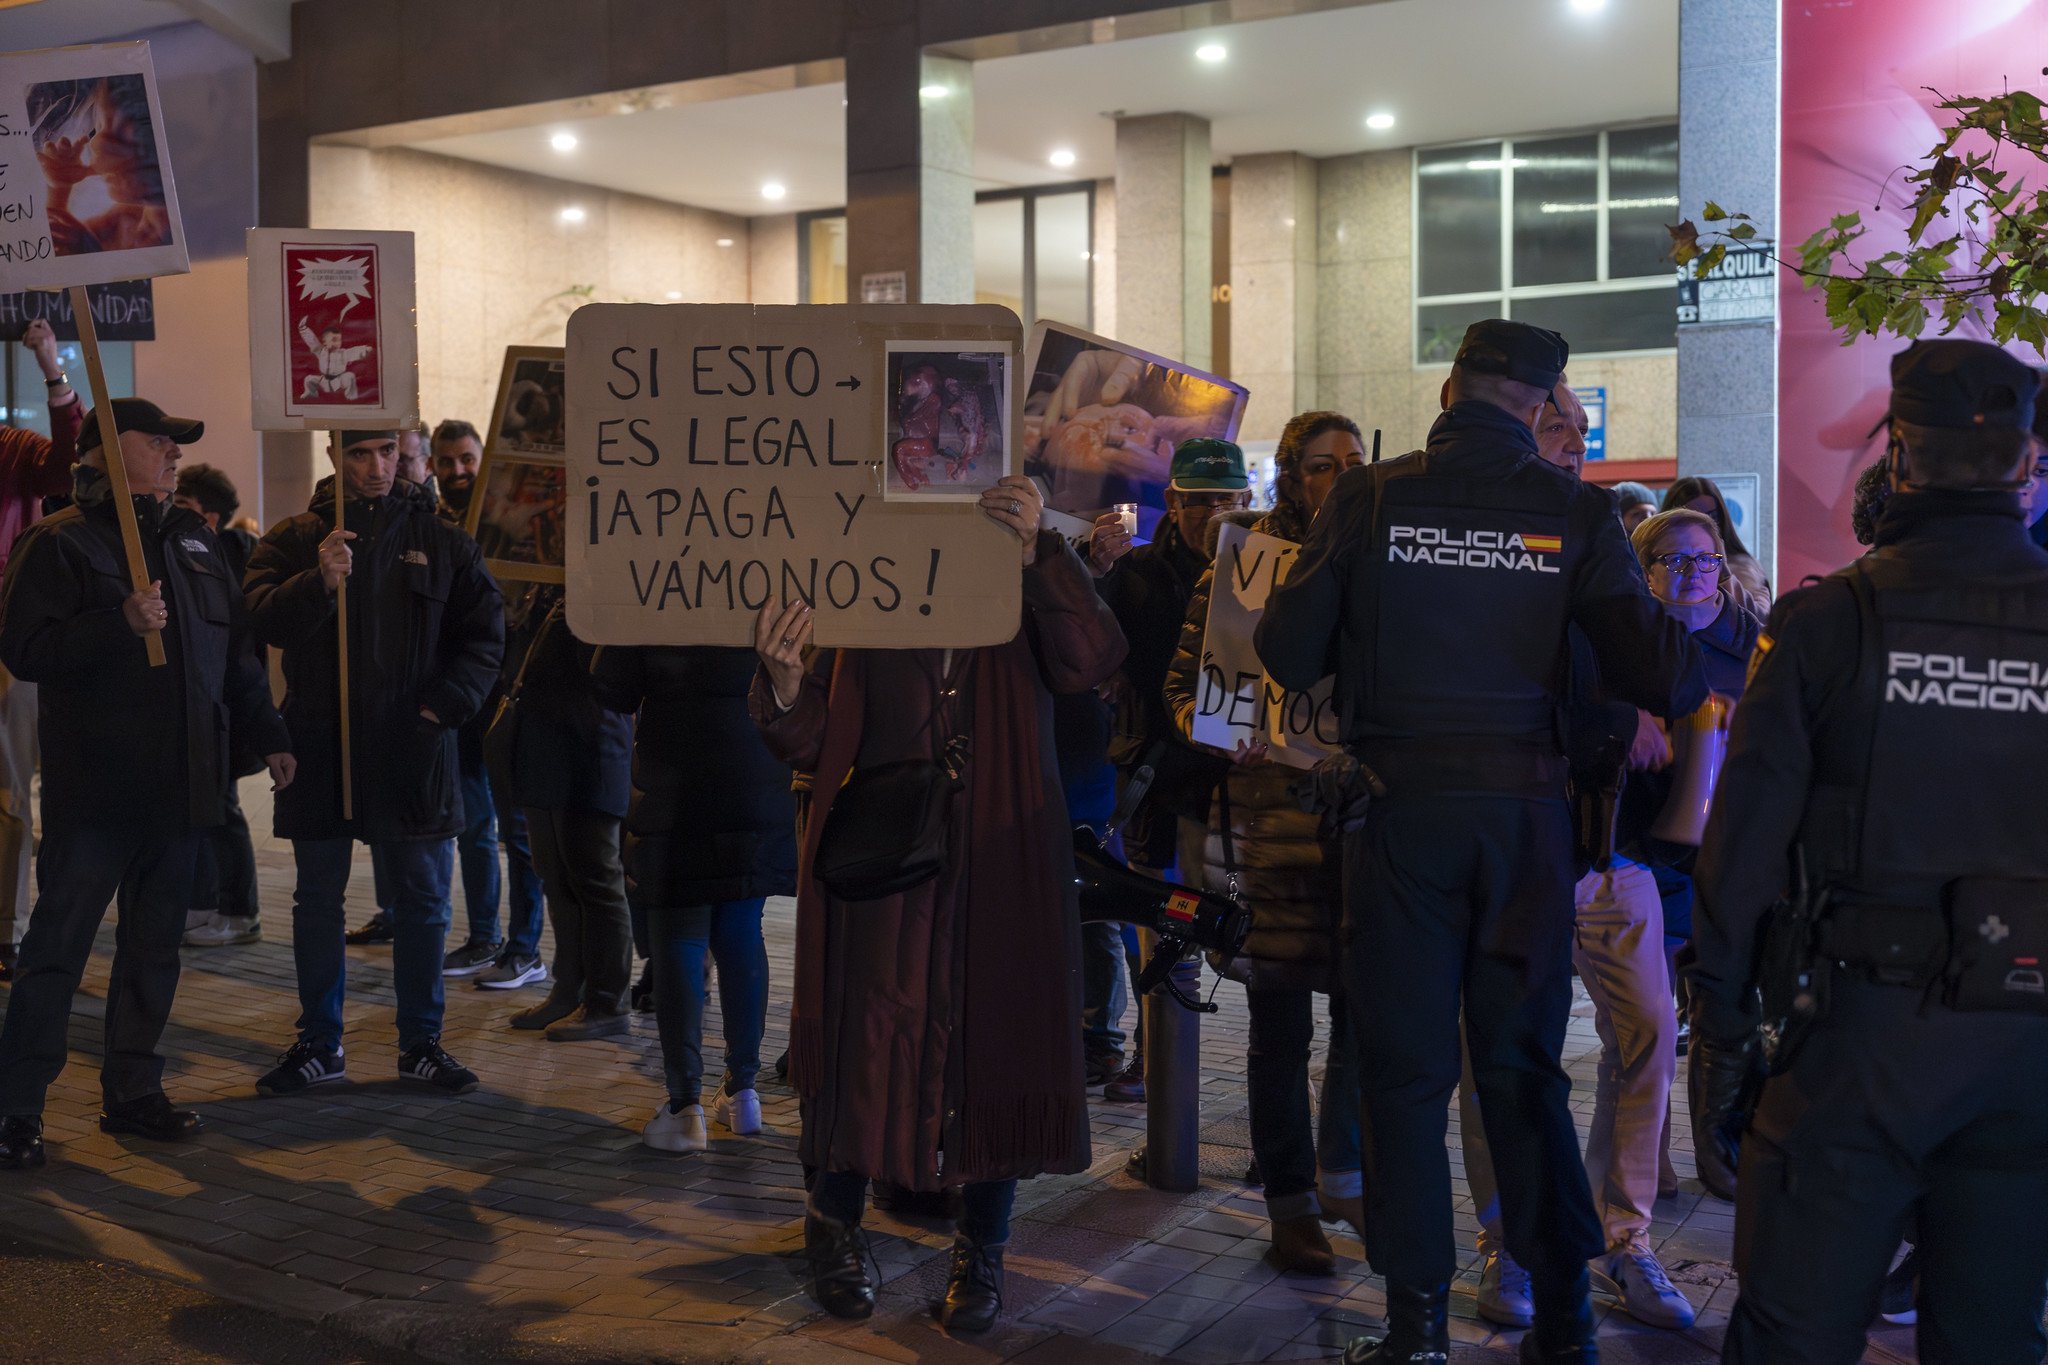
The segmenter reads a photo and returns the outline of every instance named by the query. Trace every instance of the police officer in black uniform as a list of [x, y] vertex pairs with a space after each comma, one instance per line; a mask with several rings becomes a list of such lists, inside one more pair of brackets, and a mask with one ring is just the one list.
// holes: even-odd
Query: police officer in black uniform
[[[1695, 1047], [1746, 1048], [1770, 1001], [1768, 1023], [1804, 1032], [1789, 1058], [1779, 1049], [1740, 1155], [1736, 1260], [1741, 1290], [1723, 1349], [1727, 1362], [1851, 1362], [1861, 1358], [1889, 1261], [1918, 1204], [1920, 1360], [2039, 1365], [2048, 1256], [2048, 962], [2048, 844], [2040, 829], [2039, 766], [2048, 748], [2048, 556], [2029, 542], [2015, 493], [2029, 473], [2035, 373], [1984, 342], [1920, 341], [1892, 360], [1891, 459], [1894, 490], [1879, 519], [1875, 551], [1816, 585], [1781, 597], [1757, 649], [1697, 866]], [[1786, 966], [1812, 974], [1797, 992], [1775, 980]], [[1817, 923], [1786, 944], [1803, 906]]]
[[1575, 854], [1559, 731], [1571, 624], [1584, 629], [1610, 694], [1666, 717], [1689, 713], [1707, 694], [1696, 646], [1651, 597], [1607, 494], [1541, 461], [1533, 431], [1568, 360], [1564, 339], [1535, 326], [1490, 319], [1467, 330], [1425, 450], [1345, 474], [1315, 523], [1289, 579], [1270, 598], [1255, 641], [1274, 678], [1302, 690], [1335, 669], [1345, 745], [1385, 786], [1346, 845], [1346, 989], [1353, 1003], [1366, 1105], [1366, 1247], [1388, 1286], [1390, 1332], [1352, 1343], [1348, 1362], [1445, 1359], [1448, 1284], [1456, 1270], [1445, 1108], [1460, 1075], [1461, 1004], [1484, 1122], [1500, 1180], [1507, 1248], [1532, 1275], [1537, 1326], [1523, 1345], [1524, 1359], [1593, 1361], [1586, 1261], [1605, 1248], [1588, 1190], [1560, 1058], [1569, 1010]]

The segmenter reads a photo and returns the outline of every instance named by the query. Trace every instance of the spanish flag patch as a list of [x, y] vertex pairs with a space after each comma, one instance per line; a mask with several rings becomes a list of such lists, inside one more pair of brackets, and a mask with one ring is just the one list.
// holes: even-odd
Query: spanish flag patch
[[1529, 551], [1536, 553], [1557, 553], [1561, 551], [1562, 540], [1560, 536], [1524, 534], [1520, 537], [1524, 547]]

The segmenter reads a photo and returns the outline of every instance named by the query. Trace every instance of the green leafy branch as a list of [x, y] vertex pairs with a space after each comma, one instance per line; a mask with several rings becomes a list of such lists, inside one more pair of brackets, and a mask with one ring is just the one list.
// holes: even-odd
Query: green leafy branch
[[[2048, 183], [2030, 190], [2015, 170], [1998, 164], [2005, 153], [2048, 166], [2048, 134], [2041, 97], [2023, 89], [1996, 97], [1938, 97], [1938, 108], [1955, 116], [1922, 162], [1903, 168], [1913, 207], [1905, 246], [1858, 262], [1852, 250], [1867, 233], [1861, 210], [1840, 214], [1798, 246], [1796, 263], [1778, 256], [1751, 216], [1707, 201], [1700, 217], [1709, 225], [1726, 224], [1703, 233], [1690, 219], [1671, 229], [1673, 259], [1703, 280], [1736, 247], [1757, 246], [1823, 294], [1830, 323], [1848, 345], [1863, 334], [1918, 338], [1934, 318], [1945, 335], [1971, 316], [1987, 317], [1994, 340], [2024, 342], [2048, 356], [2048, 312], [2041, 306], [2048, 286]], [[1971, 133], [1985, 134], [1986, 150], [1969, 150], [1960, 144]]]

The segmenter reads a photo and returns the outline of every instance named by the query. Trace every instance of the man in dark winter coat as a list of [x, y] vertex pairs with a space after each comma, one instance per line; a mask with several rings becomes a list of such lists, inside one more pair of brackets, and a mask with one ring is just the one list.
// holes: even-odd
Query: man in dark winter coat
[[[294, 777], [288, 737], [243, 639], [248, 622], [219, 545], [201, 517], [169, 503], [181, 443], [200, 439], [201, 422], [167, 416], [151, 402], [123, 398], [114, 402], [121, 458], [133, 493], [150, 587], [133, 592], [96, 424], [85, 427], [73, 505], [36, 525], [14, 549], [0, 602], [0, 658], [14, 676], [40, 684], [44, 830], [38, 865], [40, 888], [0, 1037], [0, 1167], [42, 1165], [41, 1114], [47, 1088], [64, 1066], [70, 1005], [109, 901], [120, 896], [115, 956], [106, 995], [102, 1130], [176, 1141], [199, 1128], [197, 1115], [173, 1108], [161, 1089], [163, 1061], [156, 1051], [175, 993], [188, 890], [202, 832], [223, 821], [231, 724], [238, 742], [262, 754], [281, 793]], [[151, 667], [142, 642], [153, 632], [162, 639], [167, 662]]]
[[[396, 882], [394, 965], [401, 1074], [458, 1094], [476, 1088], [477, 1078], [441, 1049], [443, 948], [449, 920], [454, 837], [465, 823], [457, 785], [456, 729], [478, 710], [496, 678], [503, 647], [502, 602], [473, 541], [437, 517], [431, 500], [395, 478], [397, 434], [391, 431], [343, 431], [338, 473], [347, 495], [346, 529], [335, 529], [333, 485], [323, 480], [309, 511], [275, 526], [256, 548], [244, 585], [258, 636], [281, 651], [287, 692], [284, 709], [304, 775], [276, 807], [276, 833], [293, 841], [297, 867], [293, 947], [302, 1006], [299, 1039], [257, 1087], [265, 1095], [286, 1094], [345, 1077], [341, 1043], [345, 969], [343, 904], [354, 840], [379, 850]], [[336, 590], [346, 579], [352, 816], [342, 815]]]

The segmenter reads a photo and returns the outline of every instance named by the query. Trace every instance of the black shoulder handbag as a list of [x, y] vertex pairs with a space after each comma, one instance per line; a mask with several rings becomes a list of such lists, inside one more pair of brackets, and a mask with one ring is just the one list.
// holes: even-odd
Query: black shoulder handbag
[[835, 899], [848, 902], [873, 901], [900, 894], [938, 878], [946, 868], [951, 806], [961, 789], [970, 747], [966, 714], [970, 709], [961, 699], [973, 655], [956, 678], [942, 686], [928, 723], [932, 737], [933, 757], [900, 760], [854, 770], [837, 793], [820, 834], [812, 874]]

